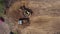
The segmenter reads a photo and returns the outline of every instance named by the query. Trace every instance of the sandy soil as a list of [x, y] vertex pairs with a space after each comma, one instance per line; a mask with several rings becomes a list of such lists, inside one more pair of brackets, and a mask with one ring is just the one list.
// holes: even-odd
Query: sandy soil
[[0, 34], [9, 34], [10, 30], [9, 29], [8, 23], [7, 25], [4, 21], [3, 23], [0, 23]]
[[[60, 0], [29, 0], [24, 2], [22, 1], [23, 2], [18, 1], [12, 4], [12, 6], [8, 9], [10, 10], [6, 10], [10, 12], [7, 12], [7, 16], [10, 22], [13, 23], [14, 23], [14, 29], [12, 26], [13, 30], [16, 30], [17, 29], [19, 33], [20, 34], [20, 33], [23, 34], [58, 34], [56, 33], [60, 34]], [[27, 3], [25, 4], [26, 6], [27, 7], [31, 9], [32, 9], [33, 13], [34, 14], [29, 17], [30, 19], [30, 25], [25, 27], [23, 26], [25, 25], [18, 25], [18, 22], [17, 22], [19, 18], [21, 18], [22, 17], [23, 19], [22, 11], [21, 10], [20, 12], [16, 10], [20, 8], [19, 7], [24, 3]], [[22, 3], [22, 4], [21, 5], [21, 3]]]

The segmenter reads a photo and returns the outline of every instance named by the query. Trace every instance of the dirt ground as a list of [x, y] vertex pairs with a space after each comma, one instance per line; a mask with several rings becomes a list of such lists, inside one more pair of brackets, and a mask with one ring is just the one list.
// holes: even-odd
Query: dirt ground
[[9, 34], [10, 33], [10, 29], [7, 23], [3, 22], [4, 23], [0, 23], [0, 34]]
[[[7, 14], [6, 15], [8, 19], [8, 21], [9, 21], [15, 25], [12, 26], [15, 26], [10, 28], [14, 28], [11, 30], [15, 31], [18, 30], [19, 34], [60, 34], [60, 0], [27, 0], [25, 1], [17, 1], [11, 5], [11, 7], [7, 10]], [[16, 10], [20, 8], [19, 7], [24, 3], [25, 3], [26, 7], [30, 8], [33, 12], [33, 14], [29, 17], [30, 19], [30, 25], [29, 26], [25, 26], [25, 27], [22, 25], [18, 25], [18, 19], [20, 18], [24, 18], [22, 14], [22, 12], [21, 10], [20, 12]]]

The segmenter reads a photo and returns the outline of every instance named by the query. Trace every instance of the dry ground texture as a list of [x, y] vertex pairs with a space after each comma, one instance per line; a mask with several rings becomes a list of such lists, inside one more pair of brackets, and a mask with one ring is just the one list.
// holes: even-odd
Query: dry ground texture
[[[7, 13], [6, 13], [6, 17], [8, 17], [6, 18], [9, 21], [8, 23], [10, 23], [10, 24], [13, 23], [12, 25], [14, 26], [11, 26], [11, 28], [14, 31], [18, 30], [18, 34], [57, 34], [57, 33], [60, 34], [60, 0], [26, 0], [26, 1], [20, 1], [19, 0], [13, 3], [13, 4], [11, 4], [10, 8], [8, 10], [6, 10]], [[30, 18], [30, 25], [29, 26], [25, 26], [25, 25], [18, 25], [18, 20], [19, 18], [24, 18], [22, 14], [22, 10], [18, 11], [19, 7], [22, 6], [25, 3], [25, 6], [29, 8], [33, 11], [33, 15], [30, 16], [29, 18]], [[7, 22], [7, 21], [6, 21]], [[13, 24], [14, 24], [14, 25]], [[10, 25], [9, 25], [10, 26]]]

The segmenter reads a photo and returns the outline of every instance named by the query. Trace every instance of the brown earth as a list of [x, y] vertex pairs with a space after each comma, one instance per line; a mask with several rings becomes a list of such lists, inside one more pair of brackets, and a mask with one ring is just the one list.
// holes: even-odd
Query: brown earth
[[0, 24], [0, 34], [9, 34], [10, 33], [10, 29], [7, 23], [3, 22], [4, 23]]
[[[15, 26], [10, 28], [14, 28], [11, 30], [15, 31], [18, 30], [18, 33], [21, 34], [19, 33], [24, 34], [55, 34], [60, 33], [60, 26], [59, 28], [60, 24], [60, 0], [31, 0], [21, 1], [17, 0], [19, 1], [14, 2], [6, 12], [6, 16], [8, 21], [10, 21], [7, 23], [13, 23], [14, 25], [12, 26]], [[33, 15], [30, 16], [29, 19], [30, 17], [30, 22], [29, 26], [25, 26], [28, 24], [22, 25], [18, 25], [18, 19], [20, 18], [24, 18], [24, 15], [21, 14], [23, 13], [22, 10], [18, 10], [24, 3], [25, 5], [25, 6], [29, 8], [33, 11]]]

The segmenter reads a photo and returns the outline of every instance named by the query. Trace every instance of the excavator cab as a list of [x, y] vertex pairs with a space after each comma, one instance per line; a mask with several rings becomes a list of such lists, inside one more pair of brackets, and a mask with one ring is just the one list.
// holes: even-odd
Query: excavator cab
[[29, 20], [29, 18], [20, 18], [18, 22], [19, 25], [24, 25], [22, 24], [30, 23]]

